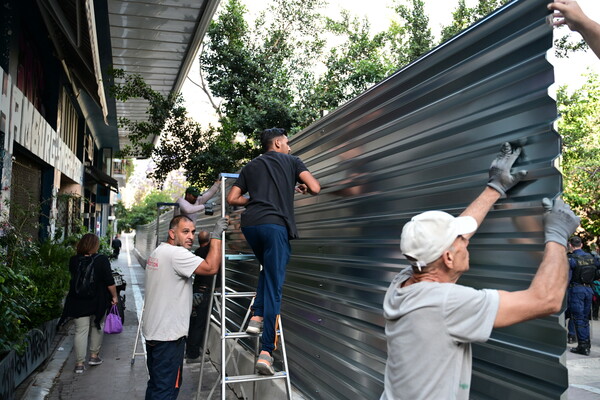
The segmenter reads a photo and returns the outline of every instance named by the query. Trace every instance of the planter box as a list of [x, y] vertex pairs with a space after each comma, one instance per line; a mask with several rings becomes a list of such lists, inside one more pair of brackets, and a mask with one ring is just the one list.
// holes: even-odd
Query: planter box
[[52, 350], [51, 348], [56, 332], [57, 319], [44, 323], [40, 328], [29, 331], [27, 335], [27, 340], [28, 344], [25, 353], [20, 355], [12, 350], [0, 363], [0, 375], [1, 379], [0, 390], [0, 399], [7, 400], [13, 400], [15, 388], [21, 383], [37, 368], [44, 362]]

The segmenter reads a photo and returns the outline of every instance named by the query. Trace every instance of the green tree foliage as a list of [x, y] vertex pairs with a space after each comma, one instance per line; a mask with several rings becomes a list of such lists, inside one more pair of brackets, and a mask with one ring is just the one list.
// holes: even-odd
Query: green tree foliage
[[124, 206], [122, 202], [118, 202], [115, 207], [115, 216], [118, 220], [118, 225], [120, 229], [127, 232], [139, 225], [145, 225], [155, 220], [158, 214], [157, 203], [161, 202], [168, 203], [172, 203], [173, 199], [167, 194], [161, 191], [153, 190], [146, 196], [141, 204], [134, 205], [128, 209]]
[[453, 20], [451, 24], [442, 29], [441, 42], [444, 42], [467, 28], [482, 18], [488, 15], [501, 6], [507, 3], [509, 0], [479, 0], [476, 6], [472, 7], [468, 7], [465, 2], [465, 0], [459, 0], [457, 7], [453, 13]]
[[414, 61], [433, 47], [433, 36], [429, 24], [429, 19], [424, 10], [424, 4], [423, 0], [411, 0], [412, 8], [402, 4], [397, 4], [394, 8], [398, 15], [406, 21], [407, 44], [405, 52], [405, 55], [408, 62]]
[[600, 107], [600, 81], [597, 74], [589, 74], [587, 81], [582, 87], [571, 94], [568, 93], [566, 85], [557, 90], [557, 101], [561, 118], [559, 122], [559, 132], [563, 138], [563, 153], [562, 166], [564, 177], [564, 196], [566, 201], [578, 214], [581, 218], [581, 224], [588, 234], [595, 236], [600, 235], [600, 115], [597, 111]]
[[122, 83], [115, 83], [110, 89], [115, 99], [125, 102], [132, 98], [148, 100], [148, 121], [134, 121], [124, 117], [119, 117], [119, 125], [127, 129], [128, 133], [128, 138], [131, 144], [125, 145], [116, 156], [120, 158], [134, 157], [149, 158], [152, 154], [154, 147], [153, 139], [161, 134], [167, 124], [178, 124], [185, 123], [186, 117], [186, 111], [182, 104], [183, 100], [180, 94], [170, 94], [166, 97], [148, 85], [139, 74], [126, 74], [123, 70], [115, 69], [111, 71], [115, 79]]
[[[424, 0], [399, 1], [392, 7], [401, 19], [382, 32], [372, 35], [368, 21], [362, 21], [343, 11], [337, 20], [320, 15], [323, 0], [276, 0], [251, 24], [242, 0], [227, 0], [208, 28], [205, 42], [200, 55], [201, 87], [208, 95], [219, 118], [219, 126], [204, 128], [187, 119], [177, 97], [162, 98], [136, 77], [119, 76], [124, 82], [115, 92], [120, 100], [141, 96], [151, 103], [149, 122], [139, 124], [126, 120], [120, 121], [133, 132], [132, 147], [124, 150], [132, 155], [137, 144], [139, 154], [148, 155], [148, 139], [162, 130], [166, 133], [151, 154], [157, 167], [152, 176], [160, 184], [170, 171], [184, 167], [189, 182], [202, 187], [209, 187], [220, 172], [233, 172], [260, 153], [257, 134], [264, 129], [275, 126], [285, 128], [292, 135], [308, 126], [328, 111], [335, 109], [400, 68], [420, 57], [434, 46], [433, 37], [424, 8]], [[455, 29], [461, 29], [504, 2], [500, 0], [481, 0], [474, 8], [467, 8], [462, 1], [455, 15]], [[326, 39], [340, 44], [328, 48]]]

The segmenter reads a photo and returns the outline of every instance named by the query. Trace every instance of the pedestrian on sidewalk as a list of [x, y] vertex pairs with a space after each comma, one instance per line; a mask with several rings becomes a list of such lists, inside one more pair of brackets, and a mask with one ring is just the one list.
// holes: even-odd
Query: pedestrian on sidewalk
[[186, 335], [188, 334], [190, 317], [193, 302], [192, 275], [213, 275], [218, 271], [221, 261], [221, 236], [228, 226], [226, 218], [219, 219], [210, 235], [210, 249], [204, 260], [190, 252], [195, 236], [195, 223], [188, 216], [180, 215], [173, 218], [169, 225], [168, 238], [166, 243], [161, 243], [148, 257], [145, 275], [145, 301], [143, 317], [143, 332], [146, 342], [147, 363], [149, 374], [145, 400], [172, 400], [177, 398], [182, 381], [182, 372]]
[[[578, 346], [569, 350], [573, 353], [589, 356], [591, 347], [590, 336], [590, 326], [589, 321], [592, 305], [593, 290], [592, 285], [597, 276], [597, 271], [600, 266], [600, 260], [589, 253], [582, 250], [583, 244], [581, 238], [577, 236], [573, 236], [569, 241], [572, 251], [568, 258], [570, 270], [570, 281], [568, 289], [568, 307], [570, 311], [569, 335], [576, 334]], [[574, 332], [570, 330], [573, 325]]]
[[118, 234], [117, 233], [111, 243], [111, 247], [113, 248], [113, 257], [114, 259], [118, 259], [122, 245], [122, 243], [119, 237], [121, 236]]
[[77, 254], [70, 259], [69, 266], [71, 277], [69, 291], [66, 298], [63, 313], [59, 323], [59, 327], [68, 319], [74, 318], [75, 330], [75, 340], [74, 344], [76, 356], [75, 373], [84, 373], [88, 341], [88, 334], [90, 344], [89, 348], [90, 354], [88, 365], [95, 366], [102, 364], [103, 360], [99, 356], [103, 339], [103, 333], [102, 328], [106, 314], [111, 305], [115, 305], [118, 301], [115, 283], [113, 277], [109, 259], [105, 255], [97, 254], [100, 246], [100, 240], [95, 234], [87, 233], [81, 238], [76, 247]]
[[488, 185], [458, 218], [442, 211], [428, 211], [415, 216], [402, 229], [400, 248], [410, 265], [394, 278], [385, 296], [383, 306], [388, 353], [382, 399], [469, 399], [472, 362], [471, 343], [488, 341], [493, 328], [503, 327], [558, 312], [561, 307], [567, 283], [568, 267], [566, 252], [567, 240], [579, 224], [579, 220], [562, 200], [544, 200], [544, 224], [545, 242], [544, 257], [528, 290], [512, 292], [488, 289], [478, 290], [457, 284], [458, 279], [469, 269], [468, 242], [495, 202], [524, 177], [524, 170], [511, 174], [511, 167], [520, 154], [520, 149], [514, 149], [506, 142], [490, 168]]
[[[294, 215], [294, 192], [316, 195], [320, 190], [320, 185], [299, 158], [288, 154], [291, 152], [286, 131], [280, 128], [272, 128], [261, 132], [261, 143], [264, 153], [243, 167], [237, 179], [227, 196], [227, 202], [233, 206], [245, 206], [246, 210], [241, 214], [241, 229], [248, 243], [262, 266], [253, 307], [253, 315], [245, 332], [258, 334], [262, 331], [262, 346], [256, 366], [257, 371], [262, 374], [274, 375], [272, 352], [275, 348], [276, 318], [280, 311], [282, 292], [286, 268], [291, 252], [289, 241], [298, 237]], [[248, 192], [249, 197], [244, 196]]]

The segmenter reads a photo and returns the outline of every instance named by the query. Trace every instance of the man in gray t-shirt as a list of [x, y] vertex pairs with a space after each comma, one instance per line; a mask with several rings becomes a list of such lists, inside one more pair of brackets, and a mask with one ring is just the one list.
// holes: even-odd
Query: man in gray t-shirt
[[579, 224], [579, 220], [562, 200], [544, 199], [543, 204], [546, 211], [544, 215], [545, 247], [543, 260], [528, 290], [513, 292], [486, 289], [479, 290], [455, 284], [461, 275], [469, 269], [468, 241], [496, 201], [525, 176], [524, 170], [511, 175], [511, 167], [520, 154], [520, 149], [513, 150], [509, 143], [505, 143], [500, 154], [492, 163], [488, 185], [475, 201], [458, 217], [439, 211], [428, 211], [413, 217], [403, 228], [400, 249], [411, 265], [396, 276], [388, 289], [383, 303], [388, 351], [382, 400], [418, 399], [468, 399], [471, 381], [471, 343], [488, 341], [493, 328], [507, 326], [560, 311], [568, 277], [568, 265], [566, 257], [567, 240]]
[[189, 251], [193, 243], [195, 235], [195, 224], [188, 216], [180, 215], [173, 218], [170, 223], [167, 242], [159, 245], [148, 257], [145, 274], [145, 293], [142, 331], [146, 342], [147, 364], [149, 376], [145, 400], [164, 399], [176, 399], [181, 384], [183, 359], [184, 355], [185, 339], [188, 332], [190, 315], [192, 306], [192, 275], [214, 275], [219, 269], [221, 262], [221, 241], [223, 231], [227, 229], [228, 221], [224, 218], [219, 219], [210, 235], [210, 249], [204, 260]]

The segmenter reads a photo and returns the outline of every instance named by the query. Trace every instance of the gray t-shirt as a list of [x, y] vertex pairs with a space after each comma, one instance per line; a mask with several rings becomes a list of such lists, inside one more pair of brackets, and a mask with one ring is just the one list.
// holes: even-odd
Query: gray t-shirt
[[187, 335], [189, 326], [189, 322], [192, 306], [192, 277], [195, 270], [204, 260], [183, 247], [171, 245], [166, 243], [161, 243], [151, 254], [147, 261], [145, 279], [145, 297], [143, 319], [143, 334], [146, 340], [173, 341]]
[[413, 273], [410, 267], [397, 274], [386, 293], [383, 306], [386, 328], [388, 355], [385, 373], [385, 388], [380, 400], [457, 399], [469, 399], [472, 365], [471, 342], [484, 342], [489, 339], [499, 306], [499, 296], [496, 290], [479, 290], [451, 283], [421, 282], [401, 288], [401, 283], [407, 280]]

